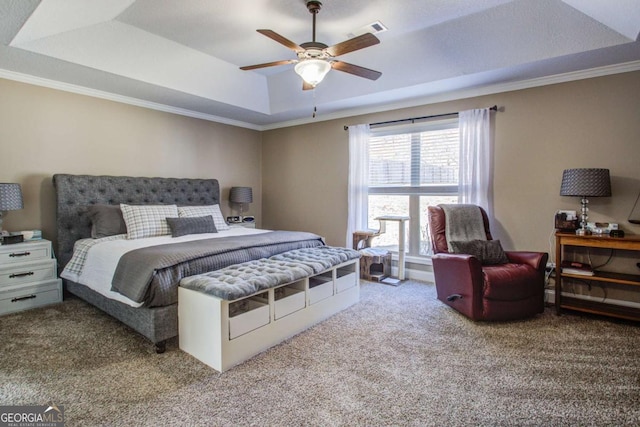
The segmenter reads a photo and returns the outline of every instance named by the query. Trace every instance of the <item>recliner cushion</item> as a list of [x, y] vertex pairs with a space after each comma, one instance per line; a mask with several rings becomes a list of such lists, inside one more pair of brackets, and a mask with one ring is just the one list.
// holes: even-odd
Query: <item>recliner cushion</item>
[[525, 299], [533, 296], [540, 295], [543, 291], [543, 283], [539, 277], [539, 273], [531, 266], [524, 264], [517, 264], [510, 263], [501, 265], [487, 266], [483, 266], [484, 283], [483, 294], [483, 298], [491, 300], [513, 301]]

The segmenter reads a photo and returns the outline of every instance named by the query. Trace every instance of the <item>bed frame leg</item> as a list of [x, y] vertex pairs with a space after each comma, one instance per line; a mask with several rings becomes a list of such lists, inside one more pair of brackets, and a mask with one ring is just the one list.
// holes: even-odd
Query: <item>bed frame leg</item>
[[157, 354], [161, 354], [165, 352], [166, 350], [166, 341], [160, 341], [162, 342], [155, 343], [154, 348], [155, 346], [155, 351]]

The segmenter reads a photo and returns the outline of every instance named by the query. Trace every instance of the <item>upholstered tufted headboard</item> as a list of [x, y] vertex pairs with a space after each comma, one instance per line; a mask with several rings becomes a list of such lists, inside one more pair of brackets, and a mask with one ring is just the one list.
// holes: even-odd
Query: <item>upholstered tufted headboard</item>
[[57, 256], [59, 265], [63, 267], [71, 259], [74, 244], [78, 239], [91, 237], [91, 225], [87, 213], [87, 206], [94, 204], [166, 204], [189, 205], [205, 205], [219, 203], [220, 197], [219, 184], [216, 179], [159, 178], [103, 176], [57, 174], [52, 177], [56, 191], [57, 235]]

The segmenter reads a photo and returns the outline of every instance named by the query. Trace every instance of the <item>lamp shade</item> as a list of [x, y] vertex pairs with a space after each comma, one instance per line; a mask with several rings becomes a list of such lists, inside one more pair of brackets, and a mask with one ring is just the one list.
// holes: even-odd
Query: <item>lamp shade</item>
[[0, 212], [5, 211], [16, 210], [23, 209], [23, 201], [21, 189], [20, 184], [14, 183], [0, 183]]
[[577, 169], [570, 169], [564, 170], [560, 192], [560, 196], [595, 197], [607, 197], [611, 196], [611, 186], [609, 170], [597, 168], [579, 168]]
[[331, 68], [331, 64], [325, 60], [319, 59], [306, 59], [298, 62], [294, 68], [295, 72], [302, 77], [303, 80], [314, 87], [322, 81]]
[[230, 191], [229, 200], [233, 203], [253, 203], [252, 187], [232, 187]]

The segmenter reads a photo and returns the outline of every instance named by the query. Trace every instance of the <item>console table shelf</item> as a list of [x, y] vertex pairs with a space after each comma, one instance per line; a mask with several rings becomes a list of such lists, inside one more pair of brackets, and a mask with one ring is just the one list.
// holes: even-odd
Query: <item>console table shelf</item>
[[563, 251], [566, 246], [632, 251], [640, 252], [640, 236], [631, 236], [623, 238], [615, 238], [595, 235], [581, 236], [569, 233], [556, 232], [556, 268], [555, 301], [556, 311], [559, 315], [562, 309], [567, 309], [620, 318], [631, 320], [640, 321], [640, 309], [633, 307], [609, 304], [605, 302], [586, 300], [562, 295], [562, 279], [567, 279], [615, 284], [629, 286], [640, 286], [640, 275], [611, 272], [595, 271], [593, 276], [563, 273], [561, 267], [564, 255]]
[[593, 276], [576, 274], [562, 273], [562, 277], [571, 278], [579, 280], [588, 280], [621, 284], [635, 286], [640, 286], [640, 275], [626, 274], [622, 273], [608, 272], [596, 271]]
[[640, 320], [640, 309], [625, 306], [615, 305], [594, 301], [583, 300], [581, 299], [563, 296], [561, 308], [584, 312], [593, 314], [602, 315], [619, 318], [630, 320]]

